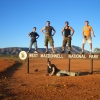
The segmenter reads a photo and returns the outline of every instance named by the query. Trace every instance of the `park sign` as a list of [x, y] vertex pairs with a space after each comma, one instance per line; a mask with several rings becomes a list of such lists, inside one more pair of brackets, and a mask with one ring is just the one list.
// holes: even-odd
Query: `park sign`
[[68, 60], [68, 69], [67, 69], [70, 73], [70, 62], [71, 64], [70, 60], [73, 59], [90, 59], [90, 72], [92, 75], [93, 71], [93, 60], [96, 59], [100, 59], [100, 54], [92, 54], [94, 55], [88, 54], [51, 54], [37, 53], [26, 53], [25, 51], [21, 51], [19, 54], [19, 58], [22, 60], [28, 59], [25, 61], [27, 61], [27, 73], [29, 73], [30, 60], [29, 59], [42, 58], [46, 58], [48, 63], [48, 60], [49, 62], [51, 58], [64, 59], [64, 58]]
[[41, 54], [37, 53], [26, 53], [25, 51], [21, 51], [19, 54], [19, 58], [22, 60], [24, 60], [28, 57], [29, 58], [53, 58], [62, 59], [66, 58], [69, 59], [100, 59], [100, 55], [96, 54], [93, 55], [89, 54], [47, 54], [39, 53]]
[[60, 59], [58, 58], [62, 59], [64, 58], [73, 59], [100, 59], [100, 55], [95, 54], [97, 55], [82, 54], [39, 54], [29, 53], [28, 56], [30, 58], [56, 58]]

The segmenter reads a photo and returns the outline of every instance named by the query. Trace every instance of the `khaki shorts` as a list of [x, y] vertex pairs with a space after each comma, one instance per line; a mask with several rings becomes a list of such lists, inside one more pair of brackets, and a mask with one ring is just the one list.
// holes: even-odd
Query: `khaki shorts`
[[84, 37], [82, 43], [85, 44], [87, 40], [89, 44], [92, 43], [92, 38], [90, 37], [86, 37], [85, 39]]
[[45, 38], [44, 45], [47, 46], [48, 46], [48, 42], [50, 42], [50, 46], [54, 46], [54, 41], [52, 36], [45, 36]]
[[68, 48], [71, 49], [71, 36], [70, 38], [68, 37], [64, 37], [62, 47], [66, 47], [67, 42], [68, 44]]

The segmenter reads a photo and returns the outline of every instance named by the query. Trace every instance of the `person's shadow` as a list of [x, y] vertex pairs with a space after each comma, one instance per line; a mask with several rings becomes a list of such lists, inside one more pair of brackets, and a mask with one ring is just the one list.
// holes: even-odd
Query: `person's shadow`
[[91, 74], [90, 72], [80, 72], [79, 76], [83, 76]]

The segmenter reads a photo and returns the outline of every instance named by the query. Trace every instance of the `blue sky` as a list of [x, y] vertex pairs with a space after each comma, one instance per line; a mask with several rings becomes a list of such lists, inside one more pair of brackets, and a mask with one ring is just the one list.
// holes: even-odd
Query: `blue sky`
[[[85, 20], [88, 20], [90, 24], [93, 28], [96, 36], [95, 39], [93, 36], [93, 49], [97, 47], [99, 47], [100, 49], [100, 43], [99, 45], [100, 39], [100, 19], [99, 21], [100, 15], [100, 0], [0, 0], [0, 48], [11, 47], [29, 47], [30, 39], [27, 34], [32, 31], [32, 29], [35, 25], [37, 28], [37, 32], [40, 36], [40, 38], [38, 40], [38, 47], [40, 48], [44, 48], [44, 35], [39, 31], [46, 25], [46, 21], [48, 20], [51, 22], [51, 26], [55, 27], [56, 33], [54, 37], [54, 43], [55, 47], [56, 47], [62, 46], [62, 40], [61, 31], [64, 26], [65, 21], [68, 21], [70, 26], [74, 28], [75, 32], [72, 38], [72, 45], [78, 46], [81, 47], [82, 43], [82, 28], [85, 24]], [[87, 42], [84, 49], [89, 50], [89, 45]]]

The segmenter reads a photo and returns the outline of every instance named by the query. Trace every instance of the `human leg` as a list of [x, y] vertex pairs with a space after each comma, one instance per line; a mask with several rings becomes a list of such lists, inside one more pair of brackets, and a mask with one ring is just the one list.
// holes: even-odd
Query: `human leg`
[[92, 38], [90, 37], [88, 37], [88, 42], [90, 46], [90, 54], [92, 54]]
[[34, 49], [36, 52], [37, 48], [37, 42], [34, 42]]
[[82, 45], [82, 54], [84, 54], [84, 46], [86, 42], [86, 38], [83, 38]]
[[44, 53], [48, 53], [48, 36], [45, 36], [45, 39], [44, 44], [46, 48], [46, 52]]
[[63, 39], [62, 48], [62, 52], [60, 53], [64, 53], [67, 42], [67, 39], [65, 38]]
[[56, 75], [57, 76], [79, 76], [79, 72], [69, 72], [65, 70], [63, 70], [59, 71]]
[[34, 42], [34, 53], [38, 53], [37, 50], [37, 42]]
[[69, 72], [65, 70], [63, 70], [59, 71], [56, 75], [57, 76], [75, 76], [75, 72]]
[[31, 48], [32, 48], [33, 43], [34, 42], [30, 41], [29, 49], [28, 51], [29, 53]]
[[53, 37], [50, 36], [49, 39], [50, 45], [52, 48], [52, 53], [55, 53], [54, 48], [54, 42]]
[[72, 53], [70, 52], [71, 48], [71, 37], [69, 37], [67, 41], [68, 41], [68, 54]]

